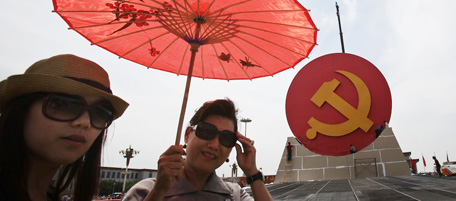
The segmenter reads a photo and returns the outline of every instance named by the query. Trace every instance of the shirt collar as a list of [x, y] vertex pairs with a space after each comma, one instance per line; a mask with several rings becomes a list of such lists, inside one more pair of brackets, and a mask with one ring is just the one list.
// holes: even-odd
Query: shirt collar
[[[182, 176], [179, 180], [175, 181], [172, 187], [165, 195], [165, 197], [193, 193], [198, 192], [198, 190], [188, 181], [186, 177], [185, 172], [183, 172]], [[213, 193], [222, 194], [231, 194], [231, 192], [224, 183], [216, 174], [214, 171], [210, 176], [206, 185], [202, 191], [213, 192]]]

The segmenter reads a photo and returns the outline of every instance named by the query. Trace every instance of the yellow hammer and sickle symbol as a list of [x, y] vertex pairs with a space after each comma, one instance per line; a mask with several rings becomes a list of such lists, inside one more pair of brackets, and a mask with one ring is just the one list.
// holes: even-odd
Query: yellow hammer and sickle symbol
[[337, 137], [343, 136], [348, 134], [360, 127], [366, 134], [373, 124], [373, 122], [367, 117], [369, 113], [371, 104], [371, 98], [369, 90], [365, 83], [357, 76], [349, 72], [340, 70], [336, 70], [336, 72], [341, 74], [348, 78], [354, 85], [357, 91], [359, 103], [357, 108], [355, 108], [334, 92], [340, 83], [336, 78], [328, 82], [323, 83], [314, 95], [312, 96], [311, 101], [319, 107], [320, 107], [326, 102], [328, 103], [348, 119], [347, 121], [337, 124], [329, 124], [323, 123], [313, 117], [310, 118], [308, 122], [311, 128], [306, 133], [307, 138], [311, 140], [316, 138], [317, 132], [323, 135]]

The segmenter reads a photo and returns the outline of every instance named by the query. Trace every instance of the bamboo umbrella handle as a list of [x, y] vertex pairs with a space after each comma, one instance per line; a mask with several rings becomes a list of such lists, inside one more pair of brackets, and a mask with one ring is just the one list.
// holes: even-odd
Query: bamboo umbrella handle
[[[196, 54], [201, 44], [196, 42], [192, 42], [190, 43], [191, 47], [190, 49], [191, 53], [191, 56], [188, 73], [187, 78], [186, 86], [184, 94], [183, 102], [182, 104], [180, 117], [179, 119], [178, 128], [176, 136], [175, 145], [179, 145], [182, 131], [183, 122], [185, 114], [188, 98], [189, 91], [192, 75]], [[201, 22], [197, 20], [197, 25], [195, 28], [195, 41], [198, 41], [199, 37], [199, 33], [201, 29]]]
[[180, 117], [179, 119], [178, 128], [176, 136], [175, 145], [179, 145], [180, 143], [181, 136], [183, 124], [184, 116], [185, 116], [186, 108], [188, 100], [189, 89], [190, 87], [193, 69], [196, 54], [200, 45], [199, 43], [190, 43], [191, 47], [190, 51], [192, 52], [191, 54], [191, 58], [190, 62], [189, 67], [187, 78], [186, 86], [185, 90], [182, 104]]

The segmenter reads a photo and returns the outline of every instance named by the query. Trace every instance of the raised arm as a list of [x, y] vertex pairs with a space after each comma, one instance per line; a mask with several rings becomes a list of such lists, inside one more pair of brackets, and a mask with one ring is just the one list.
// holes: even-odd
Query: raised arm
[[[253, 145], [253, 141], [248, 138], [244, 136], [238, 132], [237, 135], [239, 141], [242, 145], [242, 150], [240, 145], [236, 144], [237, 157], [237, 161], [240, 167], [245, 174], [247, 178], [253, 176], [259, 172], [259, 171], [256, 165], [256, 150]], [[253, 181], [250, 185], [253, 195], [254, 199], [260, 201], [271, 201], [273, 200], [262, 179]]]

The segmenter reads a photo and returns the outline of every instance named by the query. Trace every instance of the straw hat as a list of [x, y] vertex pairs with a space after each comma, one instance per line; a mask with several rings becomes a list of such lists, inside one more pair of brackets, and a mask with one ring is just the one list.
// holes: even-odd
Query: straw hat
[[46, 59], [41, 60], [35, 63], [26, 70], [24, 74], [10, 76], [6, 79], [0, 82], [0, 108], [3, 108], [8, 101], [18, 96], [38, 92], [58, 92], [82, 96], [89, 95], [100, 96], [111, 102], [116, 112], [115, 118], [120, 117], [128, 106], [129, 104], [120, 98], [112, 94], [109, 78], [107, 72], [97, 64], [89, 60], [72, 55], [68, 54], [64, 55], [59, 55]]

